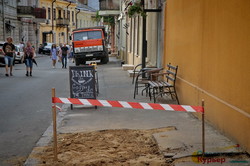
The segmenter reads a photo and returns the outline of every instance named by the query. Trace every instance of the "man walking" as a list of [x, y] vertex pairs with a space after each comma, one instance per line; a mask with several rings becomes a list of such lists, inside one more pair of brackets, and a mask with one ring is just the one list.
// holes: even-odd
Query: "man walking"
[[66, 70], [67, 66], [67, 57], [69, 48], [66, 46], [66, 45], [65, 43], [63, 47], [61, 47], [62, 53], [62, 68], [65, 68]]
[[9, 76], [8, 72], [10, 67], [10, 75], [11, 77], [12, 75], [13, 64], [14, 58], [15, 47], [13, 43], [12, 45], [12, 41], [13, 41], [11, 37], [9, 37], [8, 36], [7, 41], [8, 42], [4, 43], [3, 48], [3, 52], [5, 56], [4, 58], [5, 60], [6, 77], [8, 77]]

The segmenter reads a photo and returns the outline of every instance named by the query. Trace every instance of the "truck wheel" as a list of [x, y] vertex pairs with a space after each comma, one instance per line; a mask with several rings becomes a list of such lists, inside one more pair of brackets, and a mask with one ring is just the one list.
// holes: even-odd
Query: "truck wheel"
[[101, 62], [103, 64], [107, 64], [109, 61], [109, 56], [107, 56], [103, 58], [102, 57]]
[[78, 58], [76, 58], [75, 61], [75, 65], [78, 66], [82, 64], [83, 65], [84, 65], [86, 64], [86, 60]]
[[75, 65], [78, 66], [80, 65], [80, 59], [76, 58], [75, 59]]

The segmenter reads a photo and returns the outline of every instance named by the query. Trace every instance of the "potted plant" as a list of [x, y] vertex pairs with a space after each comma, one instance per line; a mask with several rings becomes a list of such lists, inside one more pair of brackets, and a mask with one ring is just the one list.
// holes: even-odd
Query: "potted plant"
[[128, 11], [128, 15], [130, 18], [136, 14], [140, 14], [142, 17], [146, 17], [146, 14], [143, 9], [140, 3], [141, 2], [135, 2], [135, 3], [130, 6], [129, 5]]

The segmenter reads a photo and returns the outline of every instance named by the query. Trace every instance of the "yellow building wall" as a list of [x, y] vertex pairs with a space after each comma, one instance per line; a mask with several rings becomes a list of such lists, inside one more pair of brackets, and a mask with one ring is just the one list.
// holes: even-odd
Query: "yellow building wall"
[[[71, 41], [69, 39], [69, 34], [71, 34], [72, 30], [76, 28], [76, 24], [75, 26], [76, 20], [76, 12], [75, 7], [76, 9], [76, 4], [61, 0], [57, 0], [53, 5], [54, 9], [56, 9], [56, 20], [53, 21], [54, 25], [55, 41], [55, 42], [58, 46], [61, 42], [62, 44], [65, 43], [70, 44]], [[52, 4], [52, 0], [41, 0], [39, 4], [39, 6], [46, 9], [46, 18], [48, 21], [48, 8], [52, 9], [51, 10], [51, 15], [49, 21], [50, 21], [49, 24], [44, 23], [40, 23], [40, 30], [39, 28], [40, 34], [40, 44], [44, 43], [43, 42], [43, 37], [42, 39], [43, 32], [47, 32], [52, 31], [52, 11], [53, 13]], [[67, 5], [70, 12], [70, 21], [68, 27], [69, 30], [67, 32], [67, 28], [66, 26], [62, 27], [60, 27], [56, 25], [56, 21], [58, 18], [58, 9], [67, 11]], [[47, 42], [53, 42], [52, 34], [48, 35], [47, 36]], [[74, 13], [74, 20], [72, 20], [72, 10]], [[60, 35], [63, 33], [61, 32], [64, 32], [64, 36]], [[63, 13], [61, 13], [62, 15], [63, 18]], [[66, 16], [67, 18], [67, 14], [66, 12]]]
[[164, 61], [165, 65], [170, 62], [175, 65], [179, 66], [177, 85], [177, 90], [181, 104], [197, 105], [201, 105], [201, 99], [205, 99], [205, 103], [206, 119], [228, 136], [236, 141], [250, 153], [250, 71], [249, 67], [250, 65], [250, 15], [249, 13], [250, 1], [244, 0], [168, 0], [166, 4], [165, 31], [165, 40]]

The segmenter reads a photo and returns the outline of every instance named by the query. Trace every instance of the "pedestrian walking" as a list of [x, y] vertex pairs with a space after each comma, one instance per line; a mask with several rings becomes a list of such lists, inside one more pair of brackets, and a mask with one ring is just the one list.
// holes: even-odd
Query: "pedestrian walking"
[[4, 43], [3, 47], [3, 51], [5, 63], [6, 74], [5, 74], [7, 78], [9, 75], [9, 68], [10, 70], [10, 76], [12, 76], [13, 65], [14, 61], [14, 56], [15, 48], [14, 44], [12, 44], [13, 39], [10, 37], [9, 36], [6, 40], [8, 41]]
[[67, 66], [67, 54], [68, 56], [69, 49], [66, 45], [65, 43], [62, 48], [61, 46], [62, 54], [62, 68], [65, 68], [66, 70]]
[[53, 44], [51, 49], [50, 56], [52, 60], [52, 67], [55, 68], [56, 68], [56, 64], [58, 53], [58, 48], [57, 50], [56, 44]]
[[74, 63], [74, 60], [73, 49], [72, 45], [70, 45], [69, 52], [69, 59], [71, 59], [71, 62]]
[[35, 56], [34, 55], [35, 51], [34, 53], [34, 49], [29, 41], [26, 43], [26, 47], [24, 49], [24, 60], [26, 67], [26, 76], [32, 76], [33, 61]]
[[62, 52], [61, 47], [62, 49], [62, 44], [60, 43], [57, 49], [58, 49], [58, 62], [62, 62]]

